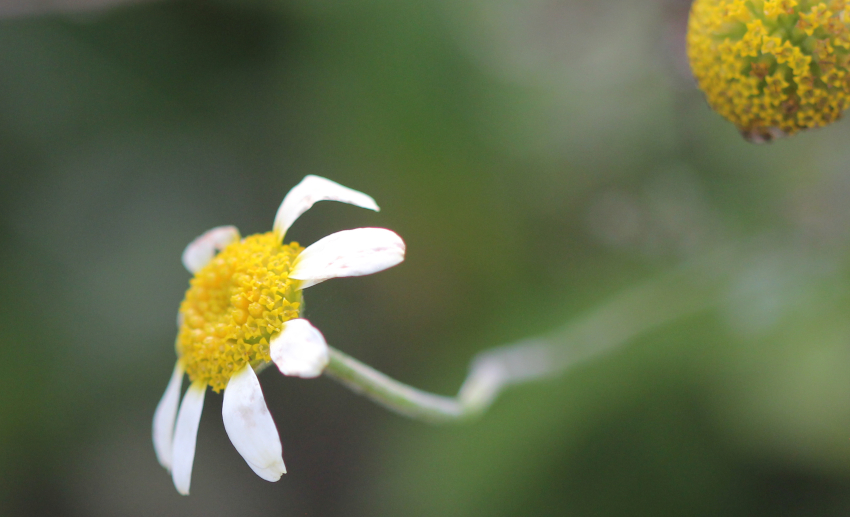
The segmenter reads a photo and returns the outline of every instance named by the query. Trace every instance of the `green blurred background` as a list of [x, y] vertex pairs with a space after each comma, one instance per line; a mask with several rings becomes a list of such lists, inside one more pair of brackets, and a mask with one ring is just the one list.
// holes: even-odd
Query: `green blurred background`
[[[690, 79], [683, 49], [687, 0], [193, 0], [32, 13], [36, 3], [7, 1], [0, 12], [0, 141], [0, 516], [304, 515], [315, 516], [825, 516], [850, 514], [850, 165], [850, 121], [765, 146], [750, 145], [708, 107]], [[267, 231], [283, 195], [306, 174], [322, 175], [374, 196], [383, 209], [378, 214], [339, 204], [319, 203], [288, 234], [305, 245], [336, 230], [364, 226], [391, 227], [407, 240], [407, 259], [401, 266], [371, 277], [326, 282], [306, 292], [307, 315], [337, 347], [405, 382], [443, 394], [455, 393], [477, 351], [556, 329], [639, 283], [726, 246], [746, 250], [744, 265], [717, 263], [735, 272], [712, 309], [648, 332], [618, 351], [580, 365], [566, 375], [509, 390], [479, 422], [436, 427], [399, 417], [324, 378], [307, 381], [265, 372], [260, 381], [281, 434], [288, 474], [272, 485], [255, 476], [229, 443], [220, 420], [221, 396], [207, 395], [189, 498], [179, 496], [155, 457], [150, 440], [151, 416], [173, 368], [176, 310], [190, 279], [179, 259], [185, 244], [209, 227], [234, 223], [245, 234]]]

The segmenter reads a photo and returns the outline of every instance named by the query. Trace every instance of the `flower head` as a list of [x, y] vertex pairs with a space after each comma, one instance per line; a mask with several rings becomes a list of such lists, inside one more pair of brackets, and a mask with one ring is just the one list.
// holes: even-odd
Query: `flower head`
[[692, 70], [711, 107], [736, 125], [745, 137], [753, 141], [764, 142], [778, 136], [793, 134], [801, 130], [825, 125], [835, 121], [850, 104], [850, 28], [850, 12], [846, 0], [695, 0], [692, 5], [687, 36], [688, 54]]
[[[378, 211], [373, 198], [318, 176], [308, 176], [287, 194], [278, 211], [271, 232], [242, 238], [233, 226], [213, 228], [188, 245], [182, 257], [184, 265], [194, 276], [179, 311], [176, 350], [178, 358], [170, 382], [156, 410], [153, 422], [153, 442], [159, 462], [171, 472], [177, 491], [188, 495], [199, 421], [207, 386], [218, 392], [224, 390], [222, 414], [228, 437], [255, 473], [268, 481], [277, 481], [285, 471], [279, 435], [265, 403], [255, 369], [273, 362], [284, 375], [312, 378], [321, 374], [328, 362], [328, 347], [321, 333], [301, 316], [302, 290], [330, 278], [367, 275], [396, 265], [404, 259], [405, 246], [400, 237], [388, 229], [364, 228], [334, 233], [303, 249], [298, 243], [282, 243], [289, 226], [317, 201], [334, 200]], [[178, 407], [183, 376], [187, 375], [191, 383]]]

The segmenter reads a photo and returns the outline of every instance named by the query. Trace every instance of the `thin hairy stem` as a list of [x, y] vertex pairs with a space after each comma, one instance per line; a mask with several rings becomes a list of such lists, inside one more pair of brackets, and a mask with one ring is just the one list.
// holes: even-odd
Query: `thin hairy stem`
[[724, 252], [683, 267], [649, 282], [621, 293], [603, 305], [550, 334], [487, 350], [476, 356], [471, 364], [468, 376], [455, 397], [435, 395], [412, 387], [395, 380], [334, 348], [330, 349], [330, 362], [324, 373], [355, 391], [400, 414], [434, 423], [459, 421], [478, 416], [486, 410], [506, 387], [562, 373], [578, 363], [616, 349], [648, 331], [683, 317], [698, 313], [714, 305], [727, 284], [725, 280], [729, 273], [730, 256]]

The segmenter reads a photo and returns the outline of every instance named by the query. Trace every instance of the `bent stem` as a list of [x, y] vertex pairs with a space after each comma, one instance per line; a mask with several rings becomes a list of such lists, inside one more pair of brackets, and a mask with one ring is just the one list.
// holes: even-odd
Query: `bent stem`
[[432, 423], [462, 421], [478, 416], [487, 410], [502, 390], [509, 386], [547, 377], [563, 372], [575, 365], [620, 347], [646, 332], [683, 317], [698, 313], [714, 305], [727, 284], [724, 280], [731, 274], [729, 253], [719, 253], [676, 269], [672, 272], [621, 293], [600, 307], [550, 334], [487, 350], [477, 355], [471, 363], [469, 374], [455, 397], [442, 396], [426, 392], [399, 382], [334, 348], [330, 347], [330, 361], [324, 373], [355, 391], [400, 414]]

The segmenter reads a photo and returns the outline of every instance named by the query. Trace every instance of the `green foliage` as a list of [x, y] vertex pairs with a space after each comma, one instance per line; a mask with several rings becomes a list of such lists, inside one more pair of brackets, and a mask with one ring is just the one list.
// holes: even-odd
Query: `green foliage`
[[[0, 24], [0, 321], [0, 468], [0, 515], [486, 515], [788, 515], [844, 515], [850, 507], [850, 360], [847, 287], [850, 220], [846, 121], [761, 148], [748, 144], [703, 102], [683, 62], [686, 2], [672, 0], [392, 2], [387, 0], [203, 2], [187, 0], [133, 4], [101, 12], [4, 19]], [[307, 314], [332, 345], [402, 381], [446, 395], [455, 393], [477, 351], [552, 330], [599, 307], [619, 292], [730, 245], [749, 259], [708, 311], [649, 332], [627, 347], [582, 365], [565, 376], [508, 391], [479, 422], [438, 428], [401, 418], [327, 380], [284, 379], [269, 369], [259, 379], [281, 432], [288, 474], [275, 485], [258, 480], [228, 443], [212, 393], [206, 399], [190, 498], [178, 497], [150, 445], [150, 419], [172, 369], [176, 310], [189, 281], [179, 259], [185, 243], [210, 227], [233, 223], [247, 234], [267, 230], [283, 193], [310, 172], [372, 194], [383, 209], [379, 214], [321, 203], [288, 234], [305, 245], [335, 230], [365, 226], [391, 227], [408, 243], [406, 263], [375, 277], [321, 284], [305, 295]]]

